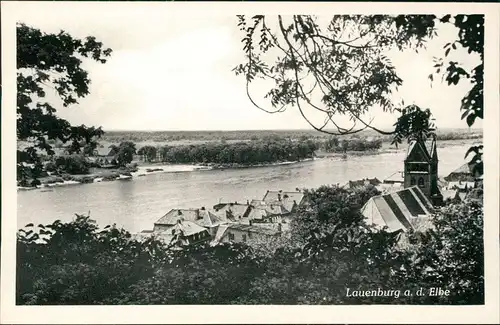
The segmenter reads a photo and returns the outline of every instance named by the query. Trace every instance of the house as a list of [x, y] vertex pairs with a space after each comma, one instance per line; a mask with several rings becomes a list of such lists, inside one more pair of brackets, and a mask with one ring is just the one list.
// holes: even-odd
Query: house
[[460, 195], [460, 191], [452, 189], [442, 189], [441, 192], [443, 196], [443, 200], [446, 202], [447, 201], [455, 202], [459, 202], [463, 200], [463, 196]]
[[269, 191], [269, 189], [261, 200], [267, 204], [274, 204], [278, 203], [282, 205], [284, 209], [290, 212], [290, 213], [294, 213], [299, 206], [305, 204], [305, 197], [304, 193], [299, 191], [295, 192], [290, 191], [286, 192], [281, 190], [277, 191]]
[[407, 188], [415, 186], [418, 186], [424, 194], [434, 205], [438, 205], [442, 204], [443, 198], [438, 185], [438, 165], [437, 146], [435, 136], [430, 139], [425, 140], [420, 138], [416, 140], [412, 140], [409, 145], [404, 163], [404, 187]]
[[148, 239], [152, 237], [169, 245], [185, 246], [192, 245], [211, 240], [212, 237], [207, 229], [198, 225], [193, 222], [179, 219], [176, 224], [170, 227], [155, 231], [153, 230], [144, 230], [133, 235], [133, 239], [141, 241]]
[[383, 194], [386, 194], [395, 192], [400, 190], [403, 189], [403, 184], [401, 183], [396, 183], [382, 183], [374, 187]]
[[461, 192], [466, 192], [474, 188], [476, 184], [474, 181], [451, 181], [450, 183], [449, 181], [446, 187], [448, 189], [455, 189], [460, 191]]
[[170, 230], [179, 220], [188, 221], [196, 224], [201, 227], [208, 229], [211, 236], [215, 236], [215, 234], [219, 225], [227, 221], [202, 207], [201, 209], [173, 209], [168, 212], [158, 220], [154, 223], [153, 232], [157, 233], [166, 230]]
[[102, 147], [97, 147], [96, 150], [96, 157], [93, 157], [92, 162], [99, 164], [101, 168], [113, 168], [117, 167], [113, 164], [117, 153], [117, 149], [115, 147], [109, 148], [105, 148], [104, 146]]
[[284, 202], [277, 201], [275, 202], [267, 202], [259, 200], [252, 200], [250, 204], [252, 207], [250, 215], [252, 220], [254, 220], [257, 222], [282, 222], [284, 218], [290, 215], [291, 211], [285, 208]]
[[248, 218], [251, 208], [250, 204], [243, 204], [236, 202], [232, 203], [220, 203], [213, 206], [214, 214], [222, 218], [226, 218], [230, 222], [236, 222], [244, 218]]
[[366, 222], [379, 228], [387, 227], [390, 232], [402, 231], [404, 232], [419, 227], [423, 224], [429, 222], [429, 216], [433, 213], [434, 209], [429, 199], [424, 194], [420, 187], [414, 186], [392, 193], [373, 197], [362, 207], [361, 212], [365, 218]]
[[169, 245], [180, 247], [188, 246], [210, 241], [212, 237], [207, 229], [196, 224], [196, 223], [186, 220], [178, 219], [175, 225], [159, 230], [147, 231], [143, 231], [135, 236], [135, 239], [141, 240], [152, 237]]
[[403, 184], [404, 182], [404, 171], [399, 171], [392, 174], [383, 180], [383, 183], [386, 184]]
[[353, 181], [348, 181], [344, 186], [343, 184], [342, 188], [346, 189], [363, 188], [369, 185], [377, 186], [382, 183], [381, 181], [376, 178], [371, 179], [367, 178], [366, 179], [362, 179]]
[[452, 172], [447, 176], [445, 178], [446, 181], [451, 182], [456, 182], [460, 181], [464, 182], [474, 182], [476, 179], [478, 175], [473, 173], [474, 165], [474, 164], [465, 163], [457, 169]]
[[255, 223], [278, 222], [281, 215], [288, 214], [290, 213], [284, 209], [281, 204], [268, 205], [264, 202], [257, 200], [253, 200], [247, 204], [233, 203], [220, 203], [214, 206], [214, 214], [225, 220], [228, 223], [232, 223], [249, 224], [253, 222]]
[[263, 238], [276, 237], [281, 235], [281, 224], [276, 224], [276, 227], [265, 227], [253, 225], [235, 224], [228, 224], [220, 226], [215, 237], [212, 241], [212, 245], [229, 242], [239, 243], [243, 243], [251, 241], [256, 239]]

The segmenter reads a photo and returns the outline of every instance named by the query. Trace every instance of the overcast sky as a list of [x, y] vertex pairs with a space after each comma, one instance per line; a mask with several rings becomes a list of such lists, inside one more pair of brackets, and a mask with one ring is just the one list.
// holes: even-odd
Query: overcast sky
[[[289, 129], [310, 128], [296, 109], [292, 108], [283, 113], [270, 115], [255, 108], [246, 97], [243, 77], [234, 75], [231, 69], [242, 61], [242, 43], [234, 15], [171, 14], [166, 6], [148, 6], [144, 3], [122, 7], [118, 4], [102, 6], [99, 10], [73, 2], [42, 7], [34, 2], [16, 11], [16, 20], [49, 32], [57, 32], [62, 29], [77, 37], [94, 36], [113, 50], [112, 58], [104, 65], [93, 62], [84, 62], [92, 82], [89, 96], [81, 100], [79, 105], [59, 109], [58, 114], [76, 124], [98, 125], [107, 130], [222, 130], [255, 129]], [[406, 104], [414, 104], [431, 109], [439, 128], [466, 127], [465, 121], [460, 120], [460, 101], [470, 86], [463, 84], [452, 86], [436, 82], [431, 86], [428, 76], [433, 70], [433, 56], [443, 56], [443, 45], [456, 38], [457, 31], [451, 27], [439, 29], [440, 36], [429, 43], [427, 50], [416, 53], [412, 51], [391, 53], [391, 57], [399, 75], [405, 81], [395, 98], [403, 98]], [[384, 128], [390, 127], [396, 119], [396, 115], [377, 114], [374, 125]], [[455, 53], [453, 59], [471, 66], [478, 63], [475, 58], [463, 53]]]

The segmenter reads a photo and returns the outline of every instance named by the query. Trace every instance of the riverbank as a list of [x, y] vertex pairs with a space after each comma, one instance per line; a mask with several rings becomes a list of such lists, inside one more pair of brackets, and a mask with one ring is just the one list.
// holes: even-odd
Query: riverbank
[[[325, 159], [344, 160], [350, 157], [355, 157], [372, 156], [391, 153], [398, 153], [406, 150], [407, 145], [404, 143], [397, 148], [389, 145], [384, 145], [381, 149], [364, 151], [350, 151], [345, 153], [317, 151], [314, 158], [309, 158], [298, 161], [283, 161], [271, 163], [253, 164], [181, 164], [149, 163], [139, 163], [137, 167], [122, 168], [114, 169], [94, 169], [90, 174], [82, 175], [78, 175], [48, 176], [40, 179], [41, 185], [34, 187], [18, 187], [18, 190], [31, 190], [43, 188], [48, 188], [56, 186], [63, 186], [120, 180], [130, 180], [136, 178], [158, 173], [173, 173], [214, 170], [237, 169], [268, 167], [293, 164], [310, 161], [314, 159]], [[478, 139], [472, 140], [448, 140], [442, 141], [438, 144], [438, 148], [443, 148], [451, 146], [468, 146], [478, 142]]]
[[18, 186], [17, 189], [23, 191], [41, 189], [45, 189], [57, 186], [79, 185], [84, 184], [122, 180], [131, 180], [138, 177], [142, 177], [159, 173], [176, 173], [200, 171], [251, 168], [266, 167], [295, 164], [301, 162], [311, 161], [315, 158], [309, 158], [298, 161], [286, 161], [273, 163], [253, 164], [198, 164], [194, 165], [182, 164], [148, 163], [133, 168], [105, 169], [94, 170], [92, 173], [83, 175], [51, 175], [40, 178], [41, 185], [30, 187], [24, 187]]

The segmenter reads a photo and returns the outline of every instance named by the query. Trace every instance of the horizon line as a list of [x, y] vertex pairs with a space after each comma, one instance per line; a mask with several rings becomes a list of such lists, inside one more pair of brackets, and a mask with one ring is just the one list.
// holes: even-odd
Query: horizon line
[[[179, 130], [157, 129], [107, 129], [101, 128], [105, 132], [247, 132], [270, 131], [284, 132], [289, 131], [308, 131], [320, 133], [327, 133], [311, 129], [300, 128], [290, 129], [230, 129], [226, 130], [218, 129], [208, 129], [202, 130], [198, 129], [188, 130]], [[482, 130], [484, 127], [469, 127], [465, 126], [463, 127], [448, 127], [436, 128], [437, 130], [458, 129], [465, 130], [463, 129], [476, 130]], [[360, 132], [372, 132], [379, 133], [376, 131], [367, 129]], [[382, 129], [382, 131], [390, 131], [390, 129]], [[324, 131], [329, 131], [328, 129]]]

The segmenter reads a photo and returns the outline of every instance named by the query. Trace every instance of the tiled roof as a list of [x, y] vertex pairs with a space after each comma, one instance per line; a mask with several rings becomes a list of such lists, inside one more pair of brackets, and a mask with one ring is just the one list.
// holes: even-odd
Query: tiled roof
[[343, 187], [344, 188], [350, 188], [363, 187], [367, 185], [373, 185], [375, 186], [380, 184], [382, 182], [376, 178], [371, 179], [367, 178], [365, 179], [356, 180], [352, 181], [348, 181]]
[[474, 172], [473, 174], [474, 164], [470, 165], [467, 163], [465, 163], [457, 169], [452, 172], [447, 176], [446, 175], [445, 180], [450, 181], [457, 181], [461, 180], [466, 181], [473, 181], [474, 179]]
[[386, 178], [384, 179], [384, 183], [403, 183], [404, 181], [404, 179], [403, 172], [399, 171], [392, 174]]
[[179, 230], [183, 236], [190, 236], [194, 234], [203, 232], [207, 231], [205, 228], [200, 226], [195, 223], [190, 221], [185, 220], [176, 224], [173, 228], [166, 231], [166, 232], [170, 231], [172, 234], [172, 229], [177, 233]]
[[280, 231], [277, 224], [266, 224], [262, 226], [258, 225], [249, 225], [234, 223], [230, 224], [220, 225], [216, 234], [212, 241], [212, 245], [219, 243], [224, 237], [228, 231], [233, 230], [237, 230], [243, 232], [250, 232], [255, 234], [272, 235], [279, 235]]
[[292, 212], [295, 204], [300, 205], [304, 198], [304, 193], [300, 192], [296, 192], [274, 191], [267, 191], [262, 200], [266, 202], [267, 204], [272, 203], [281, 202], [286, 210]]
[[229, 226], [228, 224], [224, 225], [220, 225], [217, 230], [216, 234], [212, 241], [212, 244], [216, 244], [220, 242]]
[[178, 220], [182, 220], [194, 222], [200, 226], [209, 227], [219, 224], [225, 220], [207, 210], [199, 209], [172, 209], [165, 215], [155, 222], [155, 224], [168, 225], [175, 225]]
[[398, 191], [402, 189], [403, 188], [403, 184], [401, 183], [384, 183], [377, 185], [375, 188], [384, 194], [386, 194]]
[[364, 205], [361, 211], [367, 220], [369, 224], [373, 224], [381, 227], [385, 226], [389, 227], [389, 231], [408, 230], [414, 228], [412, 224], [416, 222], [415, 218], [421, 218], [425, 216], [429, 216], [433, 211], [432, 205], [419, 188], [416, 186], [392, 193], [379, 196], [373, 197]]
[[251, 206], [246, 204], [232, 203], [227, 203], [225, 204], [217, 204], [217, 209], [213, 210], [215, 215], [222, 220], [227, 221], [236, 221], [241, 218], [246, 217]]
[[277, 202], [272, 202], [268, 203], [264, 202], [263, 203], [261, 202], [253, 206], [256, 209], [265, 211], [266, 215], [282, 215], [287, 214], [291, 212], [290, 210], [286, 209], [284, 202], [276, 201]]
[[255, 225], [235, 224], [228, 224], [226, 229], [231, 229], [248, 232], [264, 234], [270, 235], [274, 235], [279, 233], [279, 231], [277, 228], [263, 227]]
[[106, 146], [102, 147], [102, 148], [98, 146], [96, 149], [97, 151], [98, 156], [106, 156], [106, 157], [110, 156], [114, 156], [115, 154], [114, 150]]

